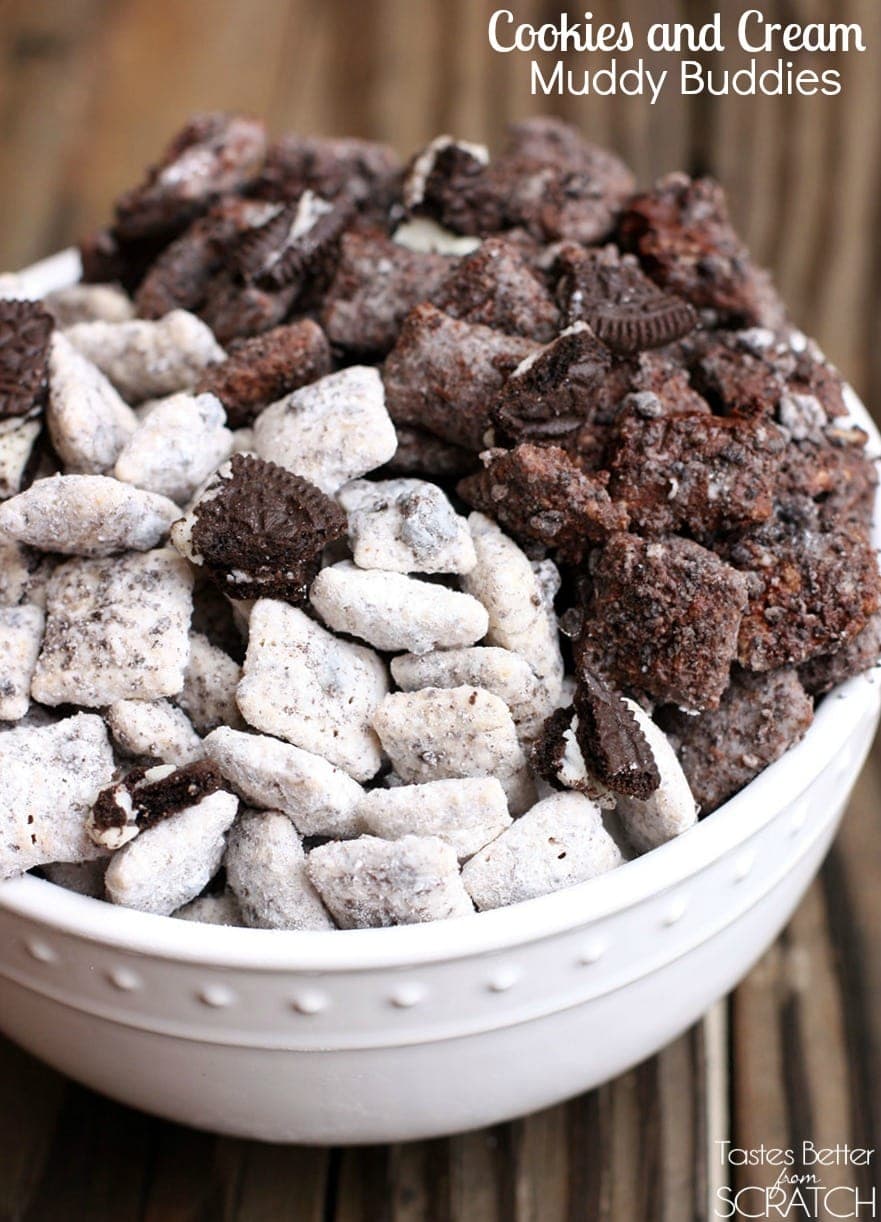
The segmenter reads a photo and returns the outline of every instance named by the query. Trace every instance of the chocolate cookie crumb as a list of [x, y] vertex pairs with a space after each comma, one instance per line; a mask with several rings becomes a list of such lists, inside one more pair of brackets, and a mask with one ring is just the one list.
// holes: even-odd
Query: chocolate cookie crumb
[[116, 848], [140, 833], [200, 801], [224, 786], [222, 775], [212, 762], [200, 760], [177, 769], [172, 765], [161, 765], [149, 769], [133, 768], [122, 780], [101, 790], [92, 808], [89, 823], [89, 834], [96, 843]]

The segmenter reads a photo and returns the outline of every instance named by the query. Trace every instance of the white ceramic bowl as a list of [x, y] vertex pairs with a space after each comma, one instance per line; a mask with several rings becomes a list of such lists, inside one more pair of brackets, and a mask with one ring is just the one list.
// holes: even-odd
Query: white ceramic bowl
[[[126, 1103], [191, 1125], [246, 1137], [312, 1143], [378, 1142], [425, 1137], [486, 1125], [551, 1104], [609, 1079], [663, 1046], [735, 985], [783, 927], [824, 857], [877, 726], [881, 688], [869, 677], [858, 677], [825, 698], [805, 739], [721, 809], [676, 841], [589, 883], [514, 907], [432, 925], [362, 931], [294, 933], [199, 926], [112, 907], [28, 877], [0, 886], [0, 1029], [31, 1052], [78, 1080]], [[36, 292], [76, 274], [75, 262], [41, 264]], [[864, 409], [854, 409], [879, 443]]]

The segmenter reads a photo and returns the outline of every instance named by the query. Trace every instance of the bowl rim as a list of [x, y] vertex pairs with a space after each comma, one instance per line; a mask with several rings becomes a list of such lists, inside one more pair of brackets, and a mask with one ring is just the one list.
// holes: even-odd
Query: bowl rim
[[[60, 933], [134, 954], [182, 962], [258, 971], [351, 972], [382, 968], [403, 968], [494, 953], [586, 926], [668, 893], [753, 837], [807, 791], [832, 764], [862, 722], [879, 714], [881, 685], [872, 671], [848, 680], [824, 697], [804, 738], [720, 808], [679, 837], [595, 879], [521, 903], [460, 918], [379, 929], [312, 931], [265, 930], [201, 924], [131, 910], [73, 892], [30, 875], [0, 883], [0, 911], [27, 919]], [[67, 249], [21, 272], [26, 291], [36, 297], [77, 282], [81, 273], [78, 252]], [[874, 450], [881, 451], [881, 436], [859, 398], [847, 388], [850, 418], [867, 431]], [[881, 493], [879, 489], [872, 541], [881, 544]]]

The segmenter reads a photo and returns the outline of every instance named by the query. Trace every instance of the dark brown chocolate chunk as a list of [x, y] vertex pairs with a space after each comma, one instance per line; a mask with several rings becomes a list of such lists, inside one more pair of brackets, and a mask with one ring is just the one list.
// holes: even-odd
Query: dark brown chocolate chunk
[[296, 389], [316, 380], [330, 372], [332, 367], [330, 348], [326, 337], [319, 326], [310, 319], [274, 328], [255, 337], [234, 341], [226, 360], [207, 369], [193, 393], [214, 393], [221, 401], [226, 411], [228, 424], [234, 429], [248, 426], [264, 407]]
[[[212, 762], [201, 760], [174, 770], [159, 779], [149, 779], [150, 770], [139, 767], [131, 770], [122, 780], [101, 790], [92, 809], [91, 820], [96, 833], [108, 833], [135, 823], [139, 831], [144, 831], [194, 805], [224, 787], [223, 777]], [[117, 797], [122, 786], [131, 799], [131, 814], [127, 814]]]
[[877, 667], [881, 658], [881, 614], [875, 613], [869, 620], [865, 627], [835, 652], [817, 656], [798, 668], [799, 677], [807, 692], [814, 696], [823, 695], [849, 678]]
[[590, 554], [590, 589], [577, 650], [583, 664], [600, 673], [617, 689], [646, 693], [656, 701], [674, 703], [688, 710], [716, 708], [728, 684], [730, 667], [736, 655], [740, 624], [747, 602], [747, 579], [698, 543], [674, 536], [663, 540], [649, 540], [621, 533]]
[[749, 578], [749, 605], [739, 629], [738, 660], [747, 670], [763, 672], [787, 665], [797, 665], [819, 655], [835, 652], [863, 628], [881, 604], [881, 581], [876, 554], [866, 535], [851, 529], [823, 531], [779, 515], [737, 539], [717, 545], [721, 553]]
[[781, 327], [785, 320], [785, 309], [771, 286], [769, 276], [753, 264], [746, 249], [731, 225], [722, 188], [709, 178], [692, 180], [686, 174], [676, 173], [661, 179], [653, 190], [630, 199], [618, 226], [622, 246], [637, 253], [644, 268], [655, 282], [699, 308], [715, 310], [723, 318], [751, 326]]
[[344, 196], [332, 204], [308, 191], [294, 204], [280, 206], [275, 215], [241, 236], [230, 254], [234, 269], [247, 281], [269, 290], [277, 290], [295, 286], [301, 290], [307, 277], [336, 244], [352, 217], [354, 205]]
[[529, 440], [554, 440], [572, 433], [590, 417], [603, 392], [611, 364], [610, 352], [582, 325], [563, 333], [508, 379], [496, 398], [492, 410], [492, 418], [498, 430], [498, 439], [515, 442]]
[[193, 552], [220, 587], [238, 599], [278, 598], [298, 605], [306, 601], [309, 585], [317, 574], [323, 549], [346, 532], [346, 515], [337, 503], [305, 479], [273, 463], [240, 453], [232, 457], [228, 477], [220, 476], [219, 487], [195, 505], [191, 541]]
[[587, 768], [597, 780], [617, 793], [644, 801], [660, 786], [660, 775], [650, 747], [632, 712], [619, 694], [615, 692], [587, 667], [581, 667], [578, 672], [574, 706], [577, 717], [576, 738]]
[[479, 325], [472, 325], [449, 317], [431, 305], [419, 305], [408, 315], [398, 340], [383, 367], [387, 409], [395, 422], [420, 427], [455, 445], [478, 452], [485, 448], [492, 401], [514, 368], [536, 349], [532, 342]]
[[734, 669], [731, 683], [718, 708], [695, 717], [672, 708], [658, 710], [657, 720], [675, 748], [693, 794], [704, 815], [714, 811], [802, 738], [813, 720], [813, 705], [793, 669], [780, 669], [761, 675], [750, 675]]
[[623, 413], [613, 427], [609, 444], [610, 494], [617, 501], [625, 501], [633, 529], [640, 533], [661, 534], [679, 532], [702, 538], [767, 520], [772, 514], [775, 483], [785, 445], [785, 437], [773, 423], [735, 417], [725, 418], [703, 413], [672, 414], [646, 419], [634, 411]]
[[568, 252], [561, 261], [564, 269], [558, 287], [558, 299], [564, 309], [567, 325], [580, 321], [587, 322], [595, 334], [617, 355], [631, 355], [639, 351], [663, 347], [689, 334], [697, 324], [697, 313], [693, 306], [681, 298], [659, 289], [640, 269], [635, 259], [620, 256], [614, 247], [599, 251]]
[[0, 419], [23, 416], [44, 404], [48, 391], [48, 357], [50, 340], [54, 325], [52, 317], [38, 302], [3, 298], [0, 302]]
[[511, 451], [492, 450], [482, 454], [485, 470], [460, 482], [458, 492], [469, 504], [493, 518], [506, 530], [521, 540], [534, 541], [557, 550], [560, 559], [568, 563], [579, 563], [588, 547], [607, 538], [610, 533], [627, 530], [627, 513], [623, 506], [613, 504], [606, 489], [606, 477], [586, 474], [560, 447], [523, 443]]
[[325, 294], [321, 314], [322, 323], [332, 344], [346, 352], [371, 356], [384, 356], [395, 344], [406, 316], [413, 307], [430, 299], [447, 276], [455, 261], [448, 256], [412, 251], [376, 231], [364, 233], [350, 231], [342, 236], [334, 277]]
[[116, 206], [115, 235], [126, 242], [158, 234], [173, 236], [210, 205], [218, 195], [238, 189], [256, 174], [262, 163], [266, 148], [265, 128], [261, 122], [241, 116], [210, 113], [193, 117], [170, 143], [158, 164], [150, 168], [143, 182], [120, 197]]
[[486, 325], [513, 335], [519, 335], [543, 344], [552, 340], [559, 330], [559, 313], [548, 291], [530, 268], [516, 246], [501, 238], [489, 238], [472, 254], [460, 260], [432, 296], [432, 302], [451, 316], [473, 324]]

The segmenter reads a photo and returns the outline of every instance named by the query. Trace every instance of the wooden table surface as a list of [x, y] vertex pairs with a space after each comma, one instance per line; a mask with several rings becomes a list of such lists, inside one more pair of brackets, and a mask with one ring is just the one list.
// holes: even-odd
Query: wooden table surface
[[[867, 54], [832, 57], [846, 84], [839, 99], [663, 99], [654, 109], [643, 99], [531, 99], [526, 61], [487, 50], [485, 0], [0, 0], [0, 267], [17, 267], [63, 245], [107, 215], [112, 196], [134, 178], [188, 111], [214, 106], [265, 114], [274, 128], [378, 136], [408, 151], [442, 128], [477, 139], [498, 139], [507, 119], [555, 109], [628, 157], [644, 181], [672, 167], [713, 172], [725, 182], [739, 226], [760, 258], [773, 267], [797, 321], [823, 344], [871, 404], [881, 395], [881, 147], [879, 143], [881, 6], [874, 0], [781, 0], [760, 6], [769, 19], [861, 21], [870, 47]], [[881, 755], [876, 747], [826, 865], [787, 930], [737, 990], [698, 1027], [645, 1064], [601, 1089], [553, 1110], [485, 1132], [407, 1146], [344, 1150], [265, 1146], [190, 1132], [127, 1110], [76, 1087], [0, 1040], [0, 1222], [199, 1222], [203, 1220], [357, 1222], [682, 1222], [709, 1217], [708, 1196], [720, 1173], [711, 1142], [727, 1135], [740, 1147], [792, 1146], [803, 1140], [881, 1148]], [[741, 5], [689, 0], [592, 4], [597, 20], [707, 20], [714, 6], [729, 18]], [[523, 0], [514, 7], [520, 19], [547, 19], [566, 6]], [[842, 1180], [869, 1192], [873, 1171], [848, 1168]], [[743, 1182], [763, 1184], [777, 1173], [750, 1167]]]

